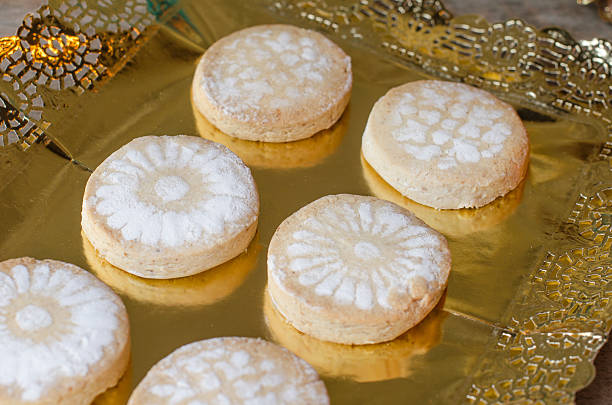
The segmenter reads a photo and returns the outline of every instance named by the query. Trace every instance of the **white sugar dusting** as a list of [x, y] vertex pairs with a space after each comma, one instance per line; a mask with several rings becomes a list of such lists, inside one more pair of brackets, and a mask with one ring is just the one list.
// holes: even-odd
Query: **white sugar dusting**
[[178, 200], [184, 197], [189, 190], [189, 185], [181, 178], [177, 176], [163, 176], [158, 179], [155, 184], [154, 189], [158, 196], [162, 201], [166, 202]]
[[53, 321], [51, 315], [45, 309], [35, 305], [28, 305], [18, 311], [15, 317], [17, 325], [23, 330], [27, 332], [33, 332], [47, 327], [51, 325]]
[[[323, 386], [316, 375], [306, 363], [297, 361], [293, 355], [274, 345], [257, 339], [239, 338], [217, 338], [194, 343], [181, 347], [156, 365], [141, 383], [152, 397], [149, 397], [151, 405], [206, 404], [233, 404], [229, 397], [239, 398], [239, 403], [248, 404], [279, 404], [286, 398], [300, 399], [297, 403], [328, 403]], [[319, 384], [319, 390], [311, 391], [312, 383]], [[209, 356], [210, 351], [218, 355]]]
[[506, 113], [505, 108], [494, 104], [494, 97], [469, 86], [440, 82], [428, 82], [415, 89], [413, 94], [406, 91], [391, 109], [389, 119], [385, 118], [392, 128], [391, 133], [395, 140], [400, 143], [404, 151], [416, 159], [423, 161], [431, 161], [435, 159], [438, 169], [447, 170], [460, 164], [477, 163], [483, 159], [496, 157], [502, 150], [503, 145], [512, 132], [511, 127], [504, 122]]
[[[351, 305], [361, 310], [372, 310], [376, 305], [389, 308], [388, 297], [395, 291], [406, 291], [414, 278], [418, 276], [432, 282], [440, 275], [435, 257], [440, 251], [440, 240], [428, 228], [414, 224], [414, 219], [399, 211], [390, 204], [375, 204], [371, 199], [354, 203], [339, 202], [323, 203], [317, 210], [317, 216], [305, 219], [290, 236], [293, 241], [286, 245], [287, 269], [282, 269], [275, 265], [268, 269], [272, 274], [290, 272], [296, 274], [299, 285], [312, 291], [315, 295], [333, 300], [337, 305]], [[284, 284], [288, 282], [287, 277], [274, 277], [276, 282]]]
[[[257, 209], [257, 193], [249, 169], [231, 152], [223, 146], [197, 138], [187, 141], [190, 137], [171, 137], [165, 136], [140, 138], [126, 145], [104, 162], [94, 174], [99, 180], [99, 186], [91, 191], [95, 198], [90, 200], [96, 213], [104, 217], [108, 226], [119, 231], [122, 238], [128, 241], [137, 241], [146, 245], [176, 247], [204, 240], [213, 241], [228, 232], [235, 232], [248, 226]], [[126, 156], [137, 156], [138, 166]], [[140, 170], [146, 166], [148, 170]]]
[[[83, 271], [76, 273], [57, 264], [51, 269], [47, 263], [38, 262], [26, 265], [16, 265], [7, 273], [0, 272], [0, 292], [11, 300], [0, 299], [0, 314], [14, 314], [13, 320], [0, 315], [0, 386], [18, 391], [21, 401], [39, 401], [59, 380], [86, 376], [90, 368], [99, 361], [115, 342], [115, 334], [119, 326], [118, 314], [119, 310], [114, 294], [93, 277]], [[63, 315], [56, 318], [55, 313]]]
[[[342, 86], [345, 90], [351, 83], [351, 77], [343, 72], [350, 70], [350, 58], [330, 61], [328, 40], [324, 39], [325, 44], [310, 38], [314, 33], [305, 30], [297, 31], [292, 30], [276, 31], [252, 29], [230, 43], [224, 43], [212, 61], [200, 84], [202, 88], [211, 100], [219, 106], [224, 112], [244, 120], [255, 119], [262, 111], [290, 109], [297, 105], [307, 105], [312, 109], [325, 109], [330, 103], [329, 97], [321, 97], [323, 90], [333, 84], [329, 79], [346, 76], [346, 83]], [[339, 97], [336, 93], [330, 97]]]
[[361, 241], [354, 245], [354, 249], [355, 255], [359, 258], [363, 260], [370, 260], [381, 257], [381, 253], [379, 249], [373, 244], [365, 241]]

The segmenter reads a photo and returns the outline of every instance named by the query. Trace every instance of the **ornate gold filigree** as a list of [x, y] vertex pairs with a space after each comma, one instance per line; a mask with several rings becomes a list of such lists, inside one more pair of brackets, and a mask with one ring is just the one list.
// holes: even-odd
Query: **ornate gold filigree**
[[[71, 91], [81, 94], [99, 84], [119, 70], [137, 47], [142, 33], [153, 21], [153, 16], [148, 12], [146, 0], [123, 0], [119, 1], [97, 0], [62, 0], [51, 2], [32, 14], [27, 15], [15, 36], [0, 39], [0, 94], [4, 101], [0, 108], [0, 136], [3, 146], [13, 143], [18, 143], [25, 148], [33, 142], [33, 138], [40, 137], [50, 124], [44, 117], [45, 106], [54, 92]], [[34, 121], [37, 130], [31, 130]], [[41, 87], [52, 92], [40, 91]]]
[[612, 188], [605, 188], [589, 196], [581, 194], [563, 230], [575, 246], [559, 253], [549, 252], [524, 286], [523, 293], [518, 295], [508, 311], [510, 321], [507, 327], [497, 332], [480, 365], [473, 377], [466, 398], [469, 404], [498, 404], [517, 403], [526, 404], [573, 403], [575, 392], [586, 385], [592, 373], [592, 361], [606, 340], [610, 322], [612, 290], [612, 261], [610, 257], [612, 246], [612, 233], [610, 227], [612, 216]]
[[[469, 404], [489, 404], [522, 403], [531, 404], [572, 403], [576, 391], [586, 385], [592, 373], [592, 361], [606, 340], [611, 309], [610, 305], [612, 273], [612, 262], [610, 258], [612, 239], [606, 238], [599, 243], [573, 248], [559, 254], [549, 252], [541, 264], [526, 284], [526, 293], [518, 296], [509, 311], [511, 317], [510, 326], [497, 332], [492, 344], [484, 356], [479, 368], [474, 375], [466, 397]], [[591, 229], [582, 228], [586, 234], [594, 236], [602, 224], [595, 220]], [[600, 216], [589, 209], [578, 215], [592, 218]], [[601, 196], [601, 192], [587, 199], [597, 201]]]
[[[584, 116], [606, 127], [611, 139], [601, 147], [599, 158], [612, 161], [612, 43], [601, 39], [577, 42], [562, 30], [539, 31], [519, 19], [493, 25], [478, 17], [453, 17], [438, 0], [349, 0], [344, 2], [267, 0], [268, 5], [276, 11], [301, 18], [320, 27], [383, 50], [398, 61], [448, 79], [458, 80], [506, 94], [537, 109]], [[604, 188], [591, 195], [581, 195], [564, 227], [573, 245], [555, 252], [550, 250], [526, 280], [507, 313], [507, 325], [496, 332], [480, 363], [461, 396], [465, 403], [482, 404], [517, 403], [572, 403], [575, 392], [586, 384], [592, 373], [592, 360], [605, 340], [612, 320], [610, 305], [612, 262], [609, 256], [612, 245], [612, 188]], [[0, 39], [0, 96], [0, 145], [21, 142], [26, 145], [36, 141], [49, 123], [43, 118], [48, 93], [67, 91], [84, 93], [116, 72], [134, 50], [144, 31], [153, 21], [145, 0], [57, 0], [25, 19], [16, 36]], [[169, 6], [163, 2], [150, 2], [162, 8]]]
[[23, 113], [17, 110], [0, 96], [0, 148], [7, 145], [15, 143], [19, 145], [24, 150], [40, 139], [42, 139], [43, 133], [36, 125], [25, 117]]

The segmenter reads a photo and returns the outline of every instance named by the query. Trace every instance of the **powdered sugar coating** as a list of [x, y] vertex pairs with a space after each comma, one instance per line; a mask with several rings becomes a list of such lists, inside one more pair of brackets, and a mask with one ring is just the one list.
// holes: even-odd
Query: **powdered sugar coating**
[[453, 209], [483, 206], [517, 187], [527, 173], [529, 158], [529, 138], [521, 119], [511, 106], [488, 93], [465, 84], [436, 81], [423, 80], [406, 83], [390, 90], [376, 102], [370, 114], [362, 139], [362, 150], [364, 158], [383, 179], [404, 196], [421, 204], [440, 209]]
[[159, 405], [200, 404], [329, 404], [324, 385], [318, 378], [317, 374], [307, 363], [280, 347], [262, 340], [246, 338], [217, 338], [198, 342], [181, 347], [155, 365], [139, 385], [130, 399], [129, 405], [144, 404]]
[[417, 278], [433, 285], [444, 285], [449, 270], [441, 267], [440, 254], [447, 249], [442, 237], [423, 223], [395, 205], [375, 198], [349, 195], [326, 196], [310, 204], [286, 220], [287, 225], [273, 237], [284, 241], [280, 248], [275, 248], [268, 257], [268, 273], [275, 283], [292, 294], [297, 294], [303, 297], [309, 294], [317, 298], [319, 305], [327, 301], [341, 307], [350, 306], [363, 311], [372, 311], [378, 308], [385, 310], [392, 309], [391, 297], [401, 295], [420, 294], [412, 290]]
[[15, 320], [18, 327], [25, 332], [34, 332], [38, 330], [43, 329], [49, 326], [53, 323], [53, 319], [47, 310], [39, 306], [29, 304], [24, 307], [15, 314]]
[[10, 398], [26, 401], [37, 401], [44, 397], [64, 378], [85, 378], [92, 367], [117, 350], [116, 335], [120, 327], [120, 317], [125, 317], [125, 310], [112, 291], [88, 273], [74, 266], [52, 261], [37, 261], [29, 259], [19, 264], [0, 263], [0, 391], [7, 391]]
[[211, 102], [227, 114], [244, 121], [257, 120], [263, 123], [296, 109], [306, 109], [317, 114], [330, 108], [352, 85], [350, 58], [342, 53], [342, 60], [336, 55], [338, 47], [323, 36], [315, 32], [290, 26], [272, 25], [252, 27], [233, 34], [216, 43], [212, 52], [205, 55], [209, 62], [199, 84]]
[[495, 158], [502, 150], [507, 139], [512, 133], [512, 126], [507, 122], [509, 113], [514, 116], [512, 108], [504, 104], [488, 93], [470, 86], [461, 84], [435, 81], [423, 81], [419, 86], [406, 87], [390, 107], [389, 124], [392, 136], [405, 152], [417, 160], [435, 162], [436, 167], [441, 170], [448, 170], [462, 164], [477, 163], [484, 159]]
[[91, 188], [86, 191], [86, 204], [96, 215], [100, 216], [109, 228], [118, 231], [123, 240], [139, 242], [147, 246], [175, 247], [198, 244], [213, 244], [224, 236], [237, 233], [249, 226], [258, 210], [258, 200], [254, 182], [249, 170], [236, 155], [223, 146], [199, 137], [177, 136], [146, 137], [138, 138], [119, 149], [99, 166], [90, 179]]

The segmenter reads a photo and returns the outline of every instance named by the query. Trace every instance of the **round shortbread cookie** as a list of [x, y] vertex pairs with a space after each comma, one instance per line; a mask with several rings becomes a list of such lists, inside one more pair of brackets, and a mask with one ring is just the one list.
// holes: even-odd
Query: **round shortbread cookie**
[[215, 42], [206, 52], [200, 61], [195, 73], [192, 90], [194, 103], [199, 111], [215, 126], [228, 135], [247, 140], [271, 142], [286, 142], [307, 138], [322, 130], [330, 127], [338, 120], [349, 101], [352, 84], [351, 62], [349, 57], [335, 44], [317, 32], [288, 25], [261, 25], [238, 31]]
[[224, 146], [198, 137], [180, 135], [176, 136], [148, 136], [134, 139], [109, 156], [92, 174], [85, 189], [82, 211], [82, 230], [101, 257], [115, 266], [140, 277], [165, 279], [192, 275], [216, 266], [238, 255], [246, 249], [256, 232], [259, 206], [258, 194], [250, 171], [239, 158]]
[[276, 308], [296, 329], [320, 339], [345, 344], [362, 344], [389, 341], [402, 334], [423, 319], [439, 300], [446, 286], [450, 268], [450, 254], [445, 238], [406, 210], [390, 202], [373, 197], [342, 194], [323, 197], [300, 209], [285, 220], [277, 229], [271, 240], [268, 253], [268, 291]]
[[166, 307], [192, 307], [210, 305], [223, 299], [232, 294], [244, 281], [256, 265], [260, 248], [256, 235], [246, 251], [226, 262], [207, 271], [190, 276], [170, 279], [148, 279], [139, 277], [121, 270], [100, 257], [86, 237], [83, 234], [83, 251], [91, 272], [117, 292], [136, 301]]
[[321, 131], [311, 137], [293, 142], [277, 143], [249, 141], [227, 135], [210, 123], [197, 109], [193, 108], [194, 116], [199, 135], [206, 139], [225, 145], [242, 159], [246, 165], [252, 168], [305, 168], [315, 166], [335, 152], [340, 144], [347, 130], [348, 123], [349, 107], [343, 114], [339, 120], [329, 128]]
[[512, 107], [487, 92], [464, 84], [438, 81], [415, 81], [392, 89], [376, 102], [370, 114], [362, 139], [362, 150], [365, 158], [383, 179], [405, 196], [419, 203], [439, 209], [450, 209], [482, 206], [507, 193], [518, 185], [526, 174], [529, 156], [529, 143], [526, 131], [520, 119]]
[[126, 373], [122, 376], [117, 384], [95, 398], [91, 405], [125, 405], [129, 399], [133, 388], [133, 375], [132, 364], [131, 360], [128, 364]]
[[450, 210], [440, 210], [420, 204], [405, 197], [380, 177], [372, 167], [365, 160], [362, 155], [361, 159], [363, 175], [372, 194], [377, 197], [390, 201], [409, 210], [428, 225], [447, 236], [461, 236], [490, 229], [504, 222], [514, 214], [522, 198], [525, 182], [524, 180], [513, 190], [507, 194], [480, 208], [466, 208]]
[[74, 265], [52, 260], [38, 260], [30, 258], [20, 258], [0, 262], [0, 403], [21, 404], [90, 404], [98, 394], [117, 384], [127, 368], [130, 351], [129, 324], [126, 310], [120, 298], [108, 287], [86, 271]]
[[222, 337], [196, 342], [181, 347], [157, 363], [147, 374], [134, 391], [127, 405], [220, 404], [290, 404], [294, 405], [329, 404], [329, 400], [325, 386], [311, 366], [285, 349], [272, 343], [259, 339], [235, 337]]
[[312, 365], [320, 375], [338, 378], [347, 378], [359, 382], [367, 382], [382, 381], [410, 376], [414, 370], [413, 357], [425, 354], [440, 342], [442, 334], [442, 323], [449, 313], [442, 310], [443, 298], [424, 320], [408, 331], [392, 341], [381, 343], [365, 345], [346, 345], [320, 340], [303, 333], [291, 326], [272, 304], [269, 294], [265, 292], [264, 297], [264, 303], [263, 308], [266, 324], [273, 340], [289, 350]]

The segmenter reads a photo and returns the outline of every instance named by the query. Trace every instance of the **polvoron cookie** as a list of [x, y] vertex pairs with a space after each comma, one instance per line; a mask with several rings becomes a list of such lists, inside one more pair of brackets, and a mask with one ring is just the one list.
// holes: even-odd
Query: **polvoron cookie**
[[0, 403], [19, 404], [90, 404], [98, 394], [115, 385], [126, 371], [130, 350], [129, 326], [126, 310], [120, 298], [108, 287], [86, 271], [74, 265], [52, 260], [37, 260], [30, 258], [19, 258], [0, 262]]
[[272, 304], [270, 296], [266, 292], [263, 305], [264, 318], [272, 339], [312, 365], [321, 376], [348, 379], [360, 382], [371, 382], [410, 377], [415, 370], [414, 359], [424, 355], [432, 348], [440, 343], [442, 335], [442, 324], [448, 313], [442, 310], [444, 298], [440, 299], [437, 305], [424, 320], [410, 330], [391, 341], [377, 344], [359, 345], [347, 345], [324, 341], [303, 333], [291, 326]]
[[322, 197], [297, 211], [289, 217], [278, 227], [271, 240], [268, 253], [268, 291], [274, 305], [290, 324], [300, 331], [320, 339], [338, 343], [351, 344], [377, 343], [392, 340], [420, 322], [434, 307], [441, 297], [446, 286], [451, 264], [450, 254], [445, 238], [406, 210], [390, 202], [373, 197], [342, 194]]
[[362, 151], [366, 160], [384, 180], [405, 196], [421, 204], [441, 209], [480, 207], [507, 193], [518, 185], [526, 174], [529, 157], [529, 143], [526, 131], [520, 119], [512, 107], [487, 92], [464, 84], [438, 81], [415, 81], [392, 89], [376, 102], [370, 114], [362, 139]]
[[82, 210], [82, 228], [84, 234], [102, 258], [117, 267], [140, 277], [165, 279], [187, 276], [209, 269], [238, 255], [246, 249], [256, 232], [259, 206], [259, 198], [251, 172], [237, 156], [224, 146], [198, 137], [179, 135], [175, 136], [147, 136], [134, 139], [109, 156], [90, 176], [85, 189]]
[[335, 44], [317, 32], [288, 25], [261, 25], [238, 31], [217, 41], [205, 53], [197, 66], [192, 87], [193, 101], [200, 112], [215, 126], [228, 135], [251, 141], [286, 142], [307, 138], [322, 130], [329, 128], [339, 119], [349, 100], [352, 85], [351, 59]]
[[513, 216], [521, 201], [526, 180], [522, 181], [515, 189], [480, 208], [469, 208], [446, 210], [440, 210], [414, 202], [401, 194], [384, 180], [379, 175], [365, 160], [362, 154], [361, 159], [363, 176], [372, 195], [392, 202], [409, 210], [428, 225], [446, 236], [453, 237], [461, 237], [476, 232], [487, 231], [503, 223]]
[[337, 150], [348, 129], [349, 115], [348, 107], [338, 121], [329, 128], [321, 131], [308, 138], [292, 142], [277, 143], [252, 141], [241, 139], [227, 135], [213, 125], [193, 106], [193, 111], [197, 129], [200, 136], [206, 139], [225, 145], [243, 160], [246, 165], [251, 168], [260, 168], [287, 169], [312, 167], [324, 161]]
[[134, 391], [127, 405], [214, 404], [258, 404], [293, 405], [330, 404], [325, 386], [311, 366], [285, 349], [272, 343], [259, 339], [235, 337], [222, 337], [196, 342], [181, 347], [157, 363], [147, 374]]
[[83, 252], [91, 273], [126, 298], [145, 304], [150, 308], [157, 306], [166, 308], [170, 307], [194, 308], [213, 304], [231, 295], [245, 280], [250, 273], [256, 266], [258, 254], [260, 248], [256, 235], [246, 251], [214, 268], [191, 276], [168, 279], [150, 279], [139, 277], [121, 270], [99, 257], [92, 245], [87, 239], [83, 237]]

